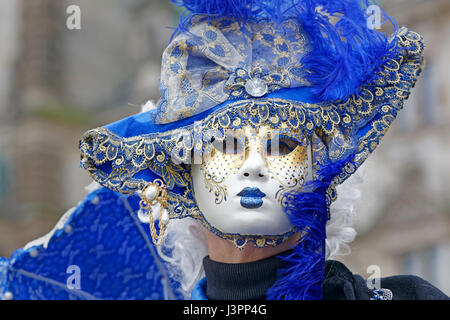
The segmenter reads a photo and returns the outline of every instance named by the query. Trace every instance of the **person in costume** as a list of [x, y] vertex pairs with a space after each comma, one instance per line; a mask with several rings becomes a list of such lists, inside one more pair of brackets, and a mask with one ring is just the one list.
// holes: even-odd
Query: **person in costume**
[[159, 257], [166, 265], [167, 276], [177, 283], [176, 290], [184, 299], [290, 299], [299, 300], [322, 299], [448, 299], [443, 293], [424, 280], [414, 276], [400, 276], [381, 279], [381, 288], [369, 289], [364, 278], [352, 274], [342, 263], [328, 259], [356, 235], [347, 220], [351, 209], [332, 210], [332, 204], [339, 199], [335, 188], [352, 175], [375, 149], [401, 109], [420, 73], [423, 63], [423, 43], [420, 35], [406, 28], [398, 28], [394, 20], [386, 16], [395, 29], [391, 36], [368, 27], [366, 10], [373, 1], [341, 0], [289, 0], [281, 1], [249, 0], [173, 0], [186, 9], [162, 57], [159, 102], [138, 114], [86, 132], [80, 141], [81, 165], [102, 187], [127, 196], [138, 197], [138, 217], [146, 223]]
[[[161, 98], [155, 109], [86, 133], [81, 143], [82, 163], [95, 180], [104, 186], [123, 193], [137, 192], [142, 196], [141, 209], [148, 214], [151, 231], [156, 244], [160, 244], [170, 220], [193, 218], [203, 226], [209, 255], [202, 261], [206, 276], [194, 288], [194, 298], [229, 299], [322, 299], [329, 289], [323, 285], [326, 272], [343, 266], [326, 268], [326, 224], [330, 217], [330, 205], [336, 198], [336, 186], [351, 176], [377, 146], [401, 108], [421, 70], [423, 43], [418, 34], [405, 28], [398, 29], [393, 18], [394, 32], [391, 37], [367, 27], [366, 9], [372, 2], [364, 1], [174, 1], [187, 10], [163, 55], [160, 85]], [[392, 298], [392, 290], [386, 289], [375, 293], [385, 298]]]

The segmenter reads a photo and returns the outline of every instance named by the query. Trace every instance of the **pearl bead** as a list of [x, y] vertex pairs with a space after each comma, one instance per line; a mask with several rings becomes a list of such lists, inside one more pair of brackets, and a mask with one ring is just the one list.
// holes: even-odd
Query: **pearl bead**
[[154, 206], [153, 205], [151, 209], [153, 218], [155, 221], [159, 219], [160, 207], [159, 202], [158, 204]]
[[157, 192], [157, 187], [152, 185], [151, 185], [147, 187], [144, 194], [145, 198], [149, 201], [153, 201], [155, 199]]
[[141, 209], [139, 209], [137, 213], [139, 220], [144, 223], [149, 223], [149, 220], [148, 211]]
[[162, 224], [167, 225], [169, 221], [169, 215], [167, 210], [165, 209], [164, 209], [162, 214], [161, 221]]
[[64, 231], [67, 233], [70, 233], [72, 230], [72, 226], [69, 224], [64, 227]]
[[34, 249], [31, 249], [29, 253], [32, 258], [33, 256], [33, 258], [38, 256], [38, 250]]

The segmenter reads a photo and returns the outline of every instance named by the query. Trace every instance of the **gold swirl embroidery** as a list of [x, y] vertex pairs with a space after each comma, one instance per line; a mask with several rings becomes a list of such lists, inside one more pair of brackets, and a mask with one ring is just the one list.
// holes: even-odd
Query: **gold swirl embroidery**
[[218, 204], [222, 203], [222, 201], [227, 199], [228, 193], [226, 187], [221, 185], [221, 181], [216, 181], [214, 176], [208, 173], [202, 167], [201, 171], [202, 170], [206, 188], [209, 192], [213, 192], [214, 194], [215, 199], [215, 203]]

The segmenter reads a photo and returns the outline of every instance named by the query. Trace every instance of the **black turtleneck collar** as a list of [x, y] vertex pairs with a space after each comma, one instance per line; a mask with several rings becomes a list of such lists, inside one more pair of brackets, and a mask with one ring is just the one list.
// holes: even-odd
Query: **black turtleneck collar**
[[[284, 262], [280, 259], [279, 255], [270, 257], [265, 259], [247, 263], [222, 263], [211, 260], [208, 256], [204, 258], [203, 262], [206, 278], [206, 296], [211, 300], [262, 300], [266, 299], [266, 293], [268, 289], [274, 285], [279, 275], [278, 270], [284, 266]], [[355, 299], [355, 283], [353, 275], [342, 263], [332, 260], [328, 260], [325, 264], [325, 277], [323, 285], [323, 299]], [[281, 254], [283, 256], [292, 253], [292, 249]]]
[[[208, 256], [203, 259], [203, 264], [207, 281], [206, 290], [206, 296], [211, 300], [262, 300], [266, 299], [266, 291], [276, 282], [278, 275], [278, 270], [282, 267], [284, 263], [278, 256], [274, 256], [261, 260], [245, 263], [222, 263], [211, 260]], [[290, 249], [281, 255], [287, 254], [292, 251]]]

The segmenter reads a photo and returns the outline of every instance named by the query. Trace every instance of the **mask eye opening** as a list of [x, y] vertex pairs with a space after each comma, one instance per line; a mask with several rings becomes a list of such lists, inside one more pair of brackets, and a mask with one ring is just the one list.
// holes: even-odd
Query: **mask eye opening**
[[218, 140], [214, 139], [211, 140], [212, 147], [213, 145], [214, 150], [227, 155], [239, 155], [243, 153], [245, 148], [244, 149], [245, 143], [245, 139], [246, 138], [238, 136], [228, 135], [222, 140]]
[[268, 139], [266, 143], [266, 154], [273, 157], [280, 156], [285, 156], [289, 154], [295, 150], [301, 143], [294, 138], [283, 134]]

